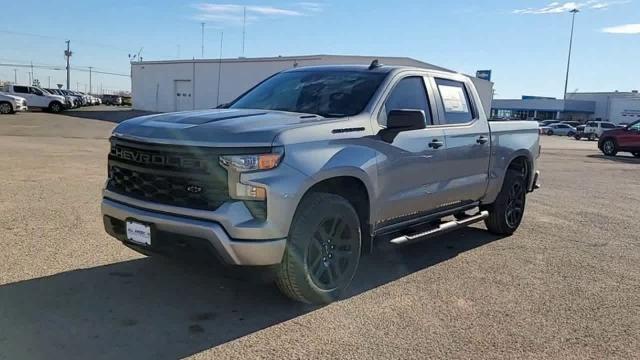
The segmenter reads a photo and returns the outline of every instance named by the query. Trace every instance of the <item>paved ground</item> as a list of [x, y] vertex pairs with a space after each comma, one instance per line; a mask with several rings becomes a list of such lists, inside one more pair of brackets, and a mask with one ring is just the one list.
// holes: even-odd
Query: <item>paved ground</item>
[[[529, 197], [525, 221], [515, 236], [500, 238], [487, 234], [482, 225], [409, 247], [386, 249], [364, 259], [351, 298], [322, 308], [292, 304], [270, 285], [269, 273], [229, 269], [200, 262], [186, 263], [139, 256], [103, 234], [99, 210], [100, 190], [106, 173], [107, 138], [113, 123], [68, 116], [35, 113], [0, 117], [0, 275], [0, 359], [99, 359], [104, 358], [167, 359], [191, 356], [198, 358], [489, 358], [638, 359], [640, 355], [640, 224], [637, 220], [640, 197], [640, 162], [630, 157], [603, 158], [591, 142], [543, 137], [542, 189]], [[109, 121], [125, 115], [104, 113], [93, 117]]]

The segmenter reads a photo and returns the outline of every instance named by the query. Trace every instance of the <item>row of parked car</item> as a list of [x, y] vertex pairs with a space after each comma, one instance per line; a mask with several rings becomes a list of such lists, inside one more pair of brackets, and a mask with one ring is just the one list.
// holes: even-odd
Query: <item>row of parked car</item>
[[551, 135], [560, 135], [574, 137], [577, 141], [585, 138], [592, 141], [598, 139], [598, 147], [606, 156], [614, 156], [619, 152], [630, 152], [636, 157], [640, 157], [640, 120], [630, 124], [616, 124], [604, 121], [589, 121], [584, 124], [577, 122], [567, 121], [547, 120], [539, 122], [539, 130], [540, 134]]
[[29, 86], [10, 84], [5, 84], [0, 90], [0, 114], [8, 114], [20, 111], [25, 111], [29, 108], [38, 108], [55, 113], [70, 109], [86, 106], [105, 104], [110, 105], [122, 105], [123, 101], [120, 96], [110, 95], [105, 95], [99, 97], [77, 91], [58, 89], [52, 89]]
[[547, 120], [539, 122], [539, 130], [540, 134], [549, 135], [556, 135], [573, 137], [577, 140], [584, 138], [591, 140], [599, 139], [603, 132], [610, 130], [627, 127], [628, 124], [615, 124], [611, 122], [603, 121], [589, 121], [584, 124], [576, 121]]

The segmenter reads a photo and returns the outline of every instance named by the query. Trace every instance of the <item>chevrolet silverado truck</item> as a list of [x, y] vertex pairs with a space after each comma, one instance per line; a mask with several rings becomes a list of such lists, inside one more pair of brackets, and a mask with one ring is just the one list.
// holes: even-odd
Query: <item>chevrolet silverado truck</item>
[[417, 68], [376, 65], [365, 66], [325, 66], [289, 69], [270, 77], [222, 108], [150, 115], [127, 120], [113, 129], [108, 160], [108, 175], [101, 206], [106, 232], [141, 254], [172, 253], [187, 249], [210, 251], [225, 263], [244, 266], [275, 265], [277, 286], [290, 298], [309, 303], [327, 303], [342, 297], [355, 275], [361, 256], [373, 250], [377, 241], [408, 244], [482, 221], [490, 232], [506, 236], [512, 234], [519, 226], [524, 215], [526, 194], [537, 188], [537, 160], [540, 150], [537, 123], [525, 121], [488, 122], [472, 79], [460, 74]]

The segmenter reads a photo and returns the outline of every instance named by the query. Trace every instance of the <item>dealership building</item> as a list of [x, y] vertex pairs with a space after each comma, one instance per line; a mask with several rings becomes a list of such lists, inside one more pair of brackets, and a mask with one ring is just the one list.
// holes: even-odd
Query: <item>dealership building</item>
[[[376, 58], [381, 64], [407, 66], [451, 72], [446, 68], [405, 57], [350, 56], [332, 55], [309, 55], [299, 56], [252, 58], [206, 59], [154, 61], [132, 62], [131, 67], [133, 109], [157, 112], [166, 112], [212, 108], [231, 101], [264, 79], [278, 72], [298, 67], [322, 65], [348, 65], [357, 64], [368, 65]], [[469, 76], [475, 85], [481, 98], [486, 113], [490, 112], [493, 90], [493, 83], [473, 76]]]
[[520, 99], [493, 99], [492, 104], [491, 117], [501, 119], [536, 120], [567, 120], [584, 122], [588, 120], [595, 120], [608, 121], [618, 124], [630, 123], [640, 119], [640, 95], [637, 90], [627, 92], [584, 92], [568, 93], [565, 100], [546, 97], [530, 96], [524, 96]]

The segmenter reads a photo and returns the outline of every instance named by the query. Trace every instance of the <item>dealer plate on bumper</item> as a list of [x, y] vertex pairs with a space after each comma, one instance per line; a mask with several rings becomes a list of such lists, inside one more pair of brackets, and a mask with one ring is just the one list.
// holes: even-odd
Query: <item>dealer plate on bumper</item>
[[133, 221], [126, 221], [126, 229], [127, 239], [132, 242], [138, 244], [147, 246], [151, 245], [151, 226], [147, 225]]

